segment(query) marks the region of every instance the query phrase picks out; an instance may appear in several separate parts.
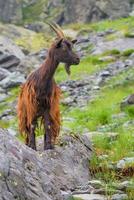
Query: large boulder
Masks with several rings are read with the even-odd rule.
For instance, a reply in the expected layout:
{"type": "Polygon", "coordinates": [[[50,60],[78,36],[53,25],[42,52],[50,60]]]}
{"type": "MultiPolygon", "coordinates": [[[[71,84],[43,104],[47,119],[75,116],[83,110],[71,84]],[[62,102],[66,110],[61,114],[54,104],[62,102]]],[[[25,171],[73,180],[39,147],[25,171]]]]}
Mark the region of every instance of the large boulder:
{"type": "Polygon", "coordinates": [[[97,21],[98,20],[108,18],[113,19],[121,17],[125,17],[128,16],[131,11],[132,8],[129,0],[106,0],[108,1],[103,0],[97,1],[99,0],[82,0],[84,1],[78,0],[66,0],[65,3],[65,10],[64,15],[65,21],[66,23],[81,22],[97,21]]]}
{"type": "Polygon", "coordinates": [[[10,200],[19,199],[23,200],[27,199],[38,200],[62,200],[64,199],[62,195],[63,191],[71,190],[75,188],[79,185],[87,184],[88,180],[90,180],[89,166],[89,162],[91,155],[91,150],[90,140],[88,143],[86,138],[70,136],[64,136],[61,140],[61,145],[56,147],[54,150],[42,151],[42,140],[39,141],[39,148],[37,152],[27,147],[14,137],[10,135],[7,131],[0,129],[0,193],[0,199],[10,200]]]}
{"type": "Polygon", "coordinates": [[[0,21],[7,22],[17,23],[21,22],[22,18],[22,10],[21,1],[19,0],[5,0],[3,1],[4,0],[0,1],[0,21]]]}
{"type": "Polygon", "coordinates": [[[19,47],[13,43],[13,41],[6,37],[2,36],[0,36],[0,67],[6,69],[10,70],[8,71],[13,71],[19,64],[21,60],[25,58],[25,56],[19,47]]]}

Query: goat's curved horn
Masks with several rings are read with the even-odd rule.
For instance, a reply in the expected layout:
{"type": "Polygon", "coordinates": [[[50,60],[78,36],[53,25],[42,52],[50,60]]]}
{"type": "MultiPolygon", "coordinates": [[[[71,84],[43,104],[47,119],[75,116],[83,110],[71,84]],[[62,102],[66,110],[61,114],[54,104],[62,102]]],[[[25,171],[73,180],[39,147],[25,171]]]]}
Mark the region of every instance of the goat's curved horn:
{"type": "Polygon", "coordinates": [[[62,37],[64,38],[65,36],[60,26],[54,22],[51,23],[59,30],[59,31],[62,37]]]}
{"type": "Polygon", "coordinates": [[[62,31],[60,29],[59,31],[58,25],[57,25],[54,23],[46,22],[56,33],[59,38],[64,38],[64,35],[62,31]]]}

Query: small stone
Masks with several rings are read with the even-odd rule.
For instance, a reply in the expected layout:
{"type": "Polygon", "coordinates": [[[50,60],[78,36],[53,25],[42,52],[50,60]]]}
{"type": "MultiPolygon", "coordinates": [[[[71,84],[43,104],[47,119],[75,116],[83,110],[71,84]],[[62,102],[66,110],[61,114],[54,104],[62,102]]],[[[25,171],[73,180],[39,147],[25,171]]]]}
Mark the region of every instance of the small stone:
{"type": "Polygon", "coordinates": [[[134,64],[133,61],[134,60],[127,60],[129,59],[125,60],[125,67],[132,66],[134,64]]]}
{"type": "Polygon", "coordinates": [[[16,131],[10,128],[9,128],[7,129],[10,135],[14,136],[18,133],[14,132],[16,131]]]}
{"type": "Polygon", "coordinates": [[[129,197],[125,194],[114,194],[111,198],[111,200],[125,200],[129,197]]]}
{"type": "Polygon", "coordinates": [[[99,189],[99,188],[104,186],[104,184],[99,180],[92,180],[88,182],[88,184],[93,186],[95,189],[99,189]]]}
{"type": "Polygon", "coordinates": [[[117,167],[118,169],[122,169],[126,167],[124,166],[132,165],[134,162],[134,157],[127,157],[129,158],[125,158],[121,160],[117,163],[117,167]]]}
{"type": "Polygon", "coordinates": [[[74,102],[73,98],[69,97],[68,97],[66,98],[62,101],[63,106],[64,105],[72,105],[73,101],[74,102]]]}
{"type": "Polygon", "coordinates": [[[134,190],[134,183],[131,181],[125,181],[117,185],[117,188],[121,190],[125,191],[129,188],[133,188],[134,190]]]}
{"type": "Polygon", "coordinates": [[[95,86],[94,85],[93,90],[100,90],[100,87],[99,86],[95,86]]]}
{"type": "Polygon", "coordinates": [[[110,76],[111,75],[109,71],[104,71],[100,73],[100,76],[105,77],[110,76]]]}
{"type": "Polygon", "coordinates": [[[96,194],[79,194],[77,195],[73,195],[74,198],[78,198],[82,200],[106,200],[106,197],[102,195],[96,194]]]}
{"type": "Polygon", "coordinates": [[[61,191],[61,194],[63,198],[63,200],[68,200],[74,197],[72,195],[71,192],[72,191],[61,191]]]}
{"type": "Polygon", "coordinates": [[[123,100],[120,105],[121,110],[123,110],[126,106],[130,105],[134,105],[134,94],[132,94],[130,95],[124,99],[123,100]]]}

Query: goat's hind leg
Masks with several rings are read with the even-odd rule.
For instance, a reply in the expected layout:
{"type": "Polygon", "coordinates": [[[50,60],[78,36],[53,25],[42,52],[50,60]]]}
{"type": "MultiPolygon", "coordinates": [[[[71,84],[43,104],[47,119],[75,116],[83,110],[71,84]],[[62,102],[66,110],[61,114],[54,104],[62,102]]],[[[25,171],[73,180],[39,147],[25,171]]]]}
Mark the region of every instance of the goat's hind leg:
{"type": "Polygon", "coordinates": [[[36,124],[37,126],[37,121],[36,120],[34,121],[33,122],[30,127],[29,141],[28,146],[33,149],[36,150],[36,143],[35,134],[36,124]]]}

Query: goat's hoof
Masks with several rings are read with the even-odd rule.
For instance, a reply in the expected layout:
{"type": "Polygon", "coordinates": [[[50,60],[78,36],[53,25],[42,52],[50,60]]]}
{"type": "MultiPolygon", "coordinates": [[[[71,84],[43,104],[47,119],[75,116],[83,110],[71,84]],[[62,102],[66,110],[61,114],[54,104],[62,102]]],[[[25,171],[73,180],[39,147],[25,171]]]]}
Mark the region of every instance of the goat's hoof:
{"type": "Polygon", "coordinates": [[[54,149],[54,145],[49,144],[44,146],[44,150],[50,150],[54,149]]]}

